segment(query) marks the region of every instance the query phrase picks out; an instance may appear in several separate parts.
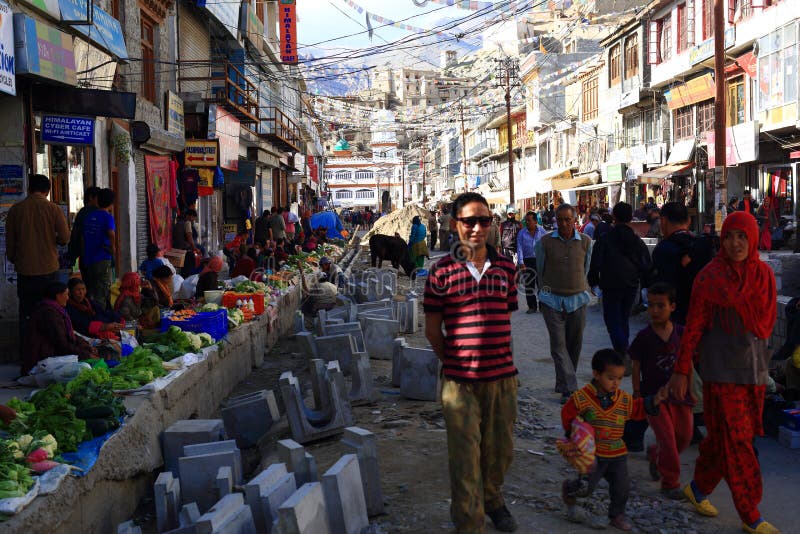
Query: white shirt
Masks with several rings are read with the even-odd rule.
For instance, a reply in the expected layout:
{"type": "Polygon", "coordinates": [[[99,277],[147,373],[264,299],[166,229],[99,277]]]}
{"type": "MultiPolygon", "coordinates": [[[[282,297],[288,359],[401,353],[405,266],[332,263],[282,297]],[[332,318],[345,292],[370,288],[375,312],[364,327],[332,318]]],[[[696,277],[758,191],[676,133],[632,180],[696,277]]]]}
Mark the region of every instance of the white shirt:
{"type": "Polygon", "coordinates": [[[483,270],[479,272],[477,268],[473,262],[469,261],[466,262],[466,266],[473,277],[476,281],[476,282],[480,282],[481,279],[491,265],[491,261],[487,258],[483,266],[483,270]]]}

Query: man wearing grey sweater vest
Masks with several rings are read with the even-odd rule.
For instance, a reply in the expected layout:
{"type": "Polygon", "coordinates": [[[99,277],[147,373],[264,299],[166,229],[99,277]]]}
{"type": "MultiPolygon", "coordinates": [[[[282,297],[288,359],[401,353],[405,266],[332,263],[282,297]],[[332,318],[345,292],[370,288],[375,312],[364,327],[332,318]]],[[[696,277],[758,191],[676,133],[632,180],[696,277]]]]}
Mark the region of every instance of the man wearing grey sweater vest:
{"type": "Polygon", "coordinates": [[[562,394],[561,403],[565,403],[577,388],[576,370],[581,350],[586,318],[586,306],[590,300],[587,276],[591,260],[592,240],[589,236],[582,234],[575,229],[576,216],[574,207],[565,203],[560,205],[556,211],[557,230],[542,237],[535,247],[540,287],[539,298],[540,308],[548,330],[551,356],[554,361],[556,378],[555,391],[562,394]]]}

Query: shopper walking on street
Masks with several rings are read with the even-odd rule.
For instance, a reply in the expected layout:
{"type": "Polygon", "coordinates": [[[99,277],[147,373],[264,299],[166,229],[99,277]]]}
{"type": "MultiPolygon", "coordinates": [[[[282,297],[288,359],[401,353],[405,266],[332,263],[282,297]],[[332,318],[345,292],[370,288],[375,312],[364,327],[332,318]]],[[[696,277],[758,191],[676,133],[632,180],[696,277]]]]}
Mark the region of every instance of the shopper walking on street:
{"type": "MultiPolygon", "coordinates": [[[[633,213],[632,205],[619,201],[612,210],[614,221],[612,229],[595,243],[588,279],[592,287],[599,286],[602,291],[603,317],[613,347],[621,356],[626,357],[629,343],[629,317],[640,286],[650,269],[650,254],[643,240],[635,233],[630,225],[633,213]]],[[[630,366],[628,361],[628,375],[630,366]]]]}
{"type": "Polygon", "coordinates": [[[49,178],[36,173],[29,178],[28,195],[25,199],[13,205],[8,212],[6,222],[6,255],[9,261],[14,264],[17,275],[17,293],[19,300],[19,340],[25,339],[25,330],[28,320],[42,298],[43,288],[50,282],[55,280],[55,274],[59,267],[57,245],[66,245],[71,237],[65,216],[60,207],[48,199],[51,184],[49,178]]]}
{"type": "Polygon", "coordinates": [[[446,425],[451,489],[451,516],[457,533],[484,533],[485,515],[489,516],[498,531],[515,532],[517,523],[506,506],[501,489],[513,456],[513,431],[517,410],[517,371],[512,357],[510,313],[518,308],[514,264],[486,243],[487,232],[492,220],[487,201],[478,193],[464,193],[454,201],[452,228],[457,232],[460,244],[453,252],[432,265],[425,289],[424,304],[427,338],[443,365],[442,408],[446,425]]]}
{"type": "MultiPolygon", "coordinates": [[[[88,214],[97,208],[97,196],[100,188],[93,186],[86,189],[84,195],[84,206],[79,210],[75,216],[71,230],[70,240],[68,246],[68,251],[70,262],[73,262],[81,256],[83,251],[83,224],[88,214]]],[[[84,269],[79,265],[80,271],[84,269]]]]}
{"type": "Polygon", "coordinates": [[[540,288],[539,302],[550,339],[550,352],[554,361],[556,378],[555,391],[561,394],[561,403],[565,403],[577,388],[576,370],[581,350],[586,319],[586,305],[591,301],[586,277],[589,269],[592,253],[592,239],[575,229],[575,211],[571,204],[560,204],[556,212],[557,230],[546,235],[536,244],[535,253],[540,288]]]}
{"type": "Polygon", "coordinates": [[[450,244],[451,224],[451,216],[448,211],[444,211],[439,218],[439,251],[449,251],[450,244]]]}
{"type": "Polygon", "coordinates": [[[416,268],[421,269],[424,265],[425,258],[430,256],[427,244],[427,230],[425,226],[421,221],[420,216],[413,216],[408,245],[410,257],[414,263],[416,268]]]}
{"type": "Polygon", "coordinates": [[[517,234],[517,264],[521,272],[521,276],[524,286],[524,290],[528,307],[527,313],[534,313],[538,311],[538,302],[536,293],[538,284],[537,270],[535,252],[535,246],[546,233],[544,229],[538,225],[537,218],[535,212],[529,211],[525,217],[525,222],[526,226],[517,234]]]}
{"type": "Polygon", "coordinates": [[[283,207],[278,207],[270,220],[271,240],[277,241],[279,239],[286,239],[286,222],[283,216],[283,207]]]}
{"type": "Polygon", "coordinates": [[[101,304],[106,310],[110,308],[109,301],[109,294],[112,281],[112,264],[115,253],[115,220],[111,213],[115,196],[113,191],[109,189],[101,189],[98,194],[98,208],[88,215],[83,225],[83,239],[84,245],[82,257],[85,270],[81,275],[86,285],[89,298],[101,304]]]}
{"type": "Polygon", "coordinates": [[[436,245],[437,241],[439,228],[438,227],[437,218],[434,212],[429,212],[428,221],[428,229],[430,237],[429,246],[429,250],[435,250],[436,245]]]}
{"type": "Polygon", "coordinates": [[[764,534],[778,533],[778,529],[764,520],[758,509],[762,496],[762,479],[758,460],[753,447],[754,437],[763,434],[762,418],[770,355],[768,344],[776,319],[776,281],[771,268],[760,260],[758,250],[758,226],[752,215],[746,212],[734,212],[723,222],[720,253],[698,274],[692,294],[687,324],[670,384],[671,394],[678,399],[685,398],[691,378],[692,364],[696,363],[703,382],[704,419],[709,433],[700,445],[693,480],[684,489],[684,494],[700,514],[713,517],[719,513],[708,498],[722,479],[726,479],[745,532],[764,534]]]}
{"type": "Polygon", "coordinates": [[[507,219],[500,225],[500,233],[502,253],[512,260],[517,248],[517,234],[521,229],[521,225],[515,218],[516,210],[512,207],[507,208],[507,219]]]}

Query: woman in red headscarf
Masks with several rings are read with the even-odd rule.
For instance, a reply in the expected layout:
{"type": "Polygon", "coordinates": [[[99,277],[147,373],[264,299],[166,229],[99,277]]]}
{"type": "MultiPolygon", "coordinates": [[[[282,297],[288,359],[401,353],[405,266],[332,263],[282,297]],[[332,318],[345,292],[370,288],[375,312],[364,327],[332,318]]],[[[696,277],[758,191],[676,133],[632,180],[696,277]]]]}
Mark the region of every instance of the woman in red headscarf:
{"type": "Polygon", "coordinates": [[[120,283],[120,293],[115,302],[115,311],[127,321],[138,320],[142,314],[141,303],[142,299],[141,288],[141,278],[139,274],[135,272],[129,272],[122,276],[120,283]]]}
{"type": "Polygon", "coordinates": [[[769,534],[780,532],[761,517],[758,506],[762,497],[762,481],[759,464],[753,446],[754,437],[762,434],[762,415],[770,354],[766,347],[776,319],[776,282],[771,268],[760,260],[757,248],[759,233],[755,218],[747,212],[734,212],[725,219],[721,234],[721,247],[717,256],[699,273],[694,282],[686,326],[670,386],[672,394],[679,398],[685,397],[693,362],[703,382],[704,418],[708,431],[707,437],[701,442],[692,482],[684,488],[684,494],[700,514],[714,517],[718,512],[707,498],[723,478],[728,483],[745,532],[769,534]]]}
{"type": "Polygon", "coordinates": [[[219,256],[212,256],[204,267],[200,273],[196,287],[195,297],[198,298],[204,297],[204,292],[208,290],[211,291],[219,289],[218,284],[218,275],[223,266],[223,258],[219,256]]]}

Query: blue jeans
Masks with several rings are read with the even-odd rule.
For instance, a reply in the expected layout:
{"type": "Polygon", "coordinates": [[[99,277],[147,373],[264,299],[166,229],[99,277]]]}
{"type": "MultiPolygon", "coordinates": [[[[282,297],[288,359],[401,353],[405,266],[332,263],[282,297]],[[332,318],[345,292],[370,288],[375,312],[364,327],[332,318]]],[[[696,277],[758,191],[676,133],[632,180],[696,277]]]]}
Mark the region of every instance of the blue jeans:
{"type": "Polygon", "coordinates": [[[637,295],[638,288],[623,288],[621,289],[603,289],[602,298],[604,321],[611,341],[612,347],[622,355],[627,357],[627,351],[629,344],[629,316],[637,295]]]}

